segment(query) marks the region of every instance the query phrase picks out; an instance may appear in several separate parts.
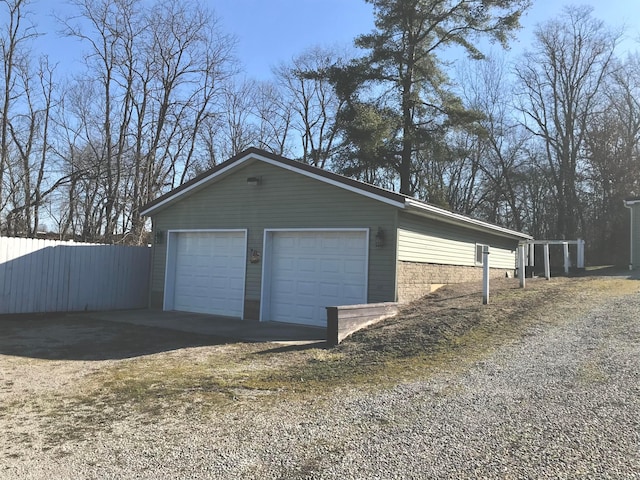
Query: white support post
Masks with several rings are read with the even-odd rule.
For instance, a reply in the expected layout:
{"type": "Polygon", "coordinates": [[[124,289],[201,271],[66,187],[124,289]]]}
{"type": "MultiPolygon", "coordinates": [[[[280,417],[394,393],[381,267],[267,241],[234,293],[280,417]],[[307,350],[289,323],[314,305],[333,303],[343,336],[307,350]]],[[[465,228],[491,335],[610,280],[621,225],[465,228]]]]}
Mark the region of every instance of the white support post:
{"type": "Polygon", "coordinates": [[[485,245],[483,248],[483,304],[486,305],[489,303],[489,276],[490,269],[489,260],[489,247],[485,245]]]}
{"type": "Polygon", "coordinates": [[[564,271],[565,275],[569,275],[570,262],[569,251],[569,247],[567,242],[563,242],[564,263],[564,271]]]}
{"type": "Polygon", "coordinates": [[[521,243],[518,247],[518,271],[520,283],[520,288],[525,288],[525,245],[521,243]]]}
{"type": "Polygon", "coordinates": [[[577,268],[580,269],[584,269],[585,265],[584,259],[585,241],[581,239],[577,239],[577,268]]]}
{"type": "Polygon", "coordinates": [[[531,268],[535,266],[535,243],[531,243],[527,246],[529,247],[528,264],[531,268]]]}
{"type": "Polygon", "coordinates": [[[544,247],[544,265],[545,277],[548,281],[550,278],[550,252],[549,244],[545,242],[544,247]]]}
{"type": "Polygon", "coordinates": [[[625,206],[629,207],[630,217],[630,254],[629,269],[631,272],[634,268],[634,245],[633,247],[634,241],[634,232],[633,211],[633,207],[625,202],[625,206]]]}

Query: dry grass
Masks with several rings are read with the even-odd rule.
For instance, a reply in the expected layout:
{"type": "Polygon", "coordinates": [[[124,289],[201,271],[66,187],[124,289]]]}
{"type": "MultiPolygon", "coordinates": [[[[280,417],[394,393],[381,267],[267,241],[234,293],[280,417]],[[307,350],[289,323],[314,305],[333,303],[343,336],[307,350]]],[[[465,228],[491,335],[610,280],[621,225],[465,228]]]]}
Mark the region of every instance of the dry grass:
{"type": "MultiPolygon", "coordinates": [[[[265,408],[282,399],[325,398],[337,388],[383,388],[414,379],[425,378],[437,371],[461,369],[481,359],[497,347],[527,335],[531,328],[560,323],[584,312],[606,299],[640,291],[640,282],[618,278],[585,277],[572,279],[533,280],[522,291],[514,280],[493,282],[491,304],[483,307],[479,284],[451,285],[403,308],[399,316],[357,333],[334,349],[243,343],[193,347],[107,362],[83,376],[71,375],[66,386],[37,396],[3,403],[0,409],[0,423],[9,424],[8,438],[25,445],[40,444],[45,449],[69,440],[85,438],[98,429],[103,431],[123,416],[137,416],[142,423],[168,417],[174,414],[206,415],[239,407],[251,409],[265,408]],[[25,418],[44,427],[38,435],[14,422],[14,418],[25,418]]],[[[55,373],[46,361],[31,363],[40,370],[42,375],[55,373]]],[[[585,381],[597,380],[599,373],[595,370],[584,371],[585,381]]]]}
{"type": "Polygon", "coordinates": [[[522,291],[513,280],[494,282],[490,305],[482,306],[479,285],[452,285],[404,308],[399,316],[357,333],[334,349],[295,347],[241,343],[215,347],[201,347],[125,361],[96,375],[85,394],[91,398],[109,398],[109,403],[132,404],[145,411],[152,411],[176,402],[180,404],[191,398],[202,404],[219,406],[259,396],[264,397],[307,393],[315,395],[327,393],[331,388],[347,386],[388,386],[427,375],[435,369],[459,368],[478,359],[500,345],[517,339],[535,325],[560,322],[590,308],[606,298],[638,292],[640,282],[622,279],[589,278],[534,280],[522,291]]]}

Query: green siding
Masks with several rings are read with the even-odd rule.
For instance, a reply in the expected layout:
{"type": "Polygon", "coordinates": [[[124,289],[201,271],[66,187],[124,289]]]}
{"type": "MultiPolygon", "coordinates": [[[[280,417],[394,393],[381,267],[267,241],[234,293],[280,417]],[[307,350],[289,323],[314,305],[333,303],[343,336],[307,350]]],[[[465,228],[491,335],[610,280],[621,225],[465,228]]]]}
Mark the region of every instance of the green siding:
{"type": "Polygon", "coordinates": [[[404,213],[400,213],[399,218],[398,241],[398,260],[412,262],[452,265],[475,266],[476,243],[490,245],[490,267],[514,269],[516,262],[517,241],[481,232],[404,213]]]}
{"type": "Polygon", "coordinates": [[[636,203],[631,206],[631,239],[630,239],[632,247],[631,246],[632,257],[631,262],[634,269],[640,268],[640,203],[636,203]]]}
{"type": "MultiPolygon", "coordinates": [[[[285,169],[260,162],[253,162],[234,171],[229,175],[213,184],[185,197],[180,201],[161,210],[154,215],[154,230],[159,231],[186,229],[248,229],[248,249],[263,251],[264,228],[368,228],[370,233],[368,302],[395,301],[395,247],[396,243],[395,226],[395,207],[285,169]],[[375,237],[378,227],[383,228],[386,236],[385,247],[375,247],[375,237]],[[257,186],[248,186],[246,179],[253,176],[261,177],[261,184],[257,186]]],[[[152,301],[161,299],[164,287],[166,252],[166,232],[165,242],[154,246],[154,252],[151,293],[152,301]]],[[[246,301],[259,301],[261,293],[262,262],[255,264],[247,263],[246,280],[246,301]]]]}

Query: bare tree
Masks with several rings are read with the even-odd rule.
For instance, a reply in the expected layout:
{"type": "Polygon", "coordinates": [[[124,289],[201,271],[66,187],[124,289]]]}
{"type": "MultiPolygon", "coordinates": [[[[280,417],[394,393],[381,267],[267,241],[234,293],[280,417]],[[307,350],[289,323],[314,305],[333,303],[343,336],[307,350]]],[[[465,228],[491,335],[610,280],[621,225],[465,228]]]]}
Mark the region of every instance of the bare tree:
{"type": "Polygon", "coordinates": [[[221,33],[214,15],[195,1],[159,1],[151,5],[140,0],[72,0],[80,17],[64,19],[66,34],[81,39],[86,45],[86,74],[77,81],[77,88],[89,89],[96,94],[88,108],[81,109],[82,117],[66,121],[73,129],[78,124],[85,126],[82,142],[92,153],[89,157],[100,164],[92,178],[101,185],[95,190],[96,206],[101,212],[97,217],[104,222],[100,236],[105,242],[122,241],[137,243],[144,242],[145,221],[140,215],[140,207],[161,193],[185,181],[198,156],[200,133],[208,118],[214,114],[223,91],[222,86],[234,71],[231,56],[234,40],[221,33]]]}
{"type": "Polygon", "coordinates": [[[462,176],[466,173],[467,180],[461,192],[465,195],[459,201],[460,205],[452,204],[458,211],[477,214],[490,221],[519,230],[524,228],[523,182],[527,179],[521,174],[526,168],[526,145],[531,136],[523,129],[514,113],[512,98],[512,81],[505,56],[490,55],[482,61],[474,63],[473,68],[468,62],[459,70],[458,79],[461,86],[461,96],[467,108],[480,113],[481,117],[472,129],[465,129],[460,136],[462,144],[456,149],[466,155],[468,167],[457,176],[462,176]]]}
{"type": "Polygon", "coordinates": [[[334,51],[317,47],[309,50],[294,58],[290,64],[282,64],[274,70],[277,81],[289,98],[294,115],[292,126],[301,139],[301,161],[322,168],[328,167],[329,160],[335,152],[337,132],[335,128],[335,118],[342,102],[335,93],[333,85],[328,81],[327,70],[336,64],[340,59],[340,55],[334,51]]]}
{"type": "Polygon", "coordinates": [[[272,152],[279,155],[288,155],[292,153],[292,149],[290,148],[293,117],[293,112],[291,100],[285,96],[282,90],[275,84],[271,82],[264,82],[257,85],[257,87],[254,98],[254,114],[256,118],[258,127],[258,147],[272,152]]]}
{"type": "Polygon", "coordinates": [[[523,63],[517,67],[516,74],[520,84],[520,109],[526,116],[525,127],[540,140],[544,150],[544,163],[540,171],[548,173],[551,179],[556,215],[554,234],[564,238],[575,238],[584,228],[584,220],[580,206],[580,187],[584,148],[589,123],[600,106],[602,89],[606,78],[610,74],[615,50],[619,35],[608,30],[602,22],[591,16],[592,8],[584,7],[566,7],[563,15],[542,25],[536,30],[533,50],[525,55],[523,63]]]}
{"type": "Polygon", "coordinates": [[[3,11],[0,38],[0,47],[2,55],[2,69],[0,107],[0,212],[5,211],[8,196],[13,194],[11,186],[16,187],[16,178],[7,178],[8,169],[17,170],[17,166],[11,166],[14,162],[13,155],[16,149],[11,131],[11,124],[19,117],[24,106],[21,101],[25,93],[25,85],[22,81],[25,73],[29,68],[29,43],[37,34],[29,19],[28,0],[1,0],[0,5],[3,11]]]}
{"type": "Polygon", "coordinates": [[[594,259],[604,263],[626,264],[628,247],[628,213],[622,206],[624,198],[637,193],[640,186],[640,102],[640,60],[637,55],[629,58],[615,73],[605,87],[606,103],[605,108],[597,113],[590,121],[585,141],[586,168],[585,209],[588,216],[588,245],[594,253],[594,259]]]}

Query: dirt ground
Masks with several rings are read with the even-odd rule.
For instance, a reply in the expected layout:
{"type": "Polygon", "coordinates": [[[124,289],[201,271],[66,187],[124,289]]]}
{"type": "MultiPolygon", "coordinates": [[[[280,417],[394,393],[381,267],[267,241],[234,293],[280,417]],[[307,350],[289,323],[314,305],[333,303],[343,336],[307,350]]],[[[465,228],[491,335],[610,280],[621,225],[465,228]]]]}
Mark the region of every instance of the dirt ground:
{"type": "Polygon", "coordinates": [[[90,314],[0,318],[0,430],[3,434],[0,459],[33,461],[34,452],[56,451],[61,456],[73,442],[85,441],[97,431],[103,432],[126,420],[131,428],[149,422],[175,421],[185,415],[209,415],[241,408],[245,414],[260,412],[279,401],[305,401],[312,398],[329,398],[337,388],[382,389],[477,360],[497,347],[527,334],[529,327],[561,322],[565,315],[586,311],[605,299],[640,291],[640,282],[622,277],[591,276],[571,279],[529,280],[526,290],[519,289],[517,280],[493,281],[490,305],[482,306],[480,284],[451,285],[403,308],[399,316],[353,335],[337,348],[327,349],[314,346],[285,346],[268,343],[236,343],[221,338],[94,320],[90,314]]]}

